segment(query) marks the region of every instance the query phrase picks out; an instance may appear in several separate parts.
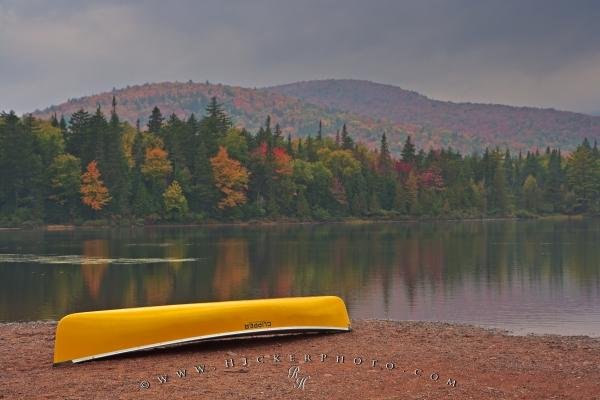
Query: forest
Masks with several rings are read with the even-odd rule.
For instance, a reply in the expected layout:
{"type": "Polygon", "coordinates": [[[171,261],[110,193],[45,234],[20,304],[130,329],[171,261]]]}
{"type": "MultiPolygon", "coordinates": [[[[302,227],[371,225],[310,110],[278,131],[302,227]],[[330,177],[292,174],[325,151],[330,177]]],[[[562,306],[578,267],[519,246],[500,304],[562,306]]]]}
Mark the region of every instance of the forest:
{"type": "Polygon", "coordinates": [[[108,118],[99,106],[93,114],[81,109],[68,118],[53,116],[47,121],[28,115],[18,116],[13,112],[0,114],[0,226],[35,226],[43,224],[80,224],[84,225],[224,222],[258,220],[322,221],[355,218],[397,219],[432,218],[530,217],[553,214],[597,214],[600,210],[600,156],[597,145],[584,140],[571,154],[562,154],[560,149],[549,148],[517,154],[498,148],[463,155],[451,148],[417,149],[408,135],[399,155],[391,155],[385,132],[381,134],[380,145],[375,150],[354,139],[345,126],[335,132],[324,132],[321,123],[315,133],[306,137],[284,137],[278,124],[272,126],[270,116],[255,133],[235,125],[214,96],[200,119],[193,114],[183,120],[175,115],[165,116],[155,106],[145,127],[134,126],[119,119],[117,101],[114,96],[108,118]]]}

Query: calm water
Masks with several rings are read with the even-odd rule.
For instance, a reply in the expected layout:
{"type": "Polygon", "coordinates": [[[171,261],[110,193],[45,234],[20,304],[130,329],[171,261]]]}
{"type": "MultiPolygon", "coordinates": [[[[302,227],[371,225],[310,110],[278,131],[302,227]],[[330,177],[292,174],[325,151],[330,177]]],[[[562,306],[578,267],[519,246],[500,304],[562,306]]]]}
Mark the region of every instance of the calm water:
{"type": "Polygon", "coordinates": [[[208,228],[161,228],[126,230],[94,230],[63,232],[0,231],[0,321],[58,319],[68,313],[86,310],[220,300],[325,294],[335,294],[344,297],[352,318],[385,318],[403,320],[453,321],[508,329],[517,334],[538,333],[583,334],[600,337],[600,220],[529,221],[406,223],[384,223],[357,225],[331,225],[208,228]]]}

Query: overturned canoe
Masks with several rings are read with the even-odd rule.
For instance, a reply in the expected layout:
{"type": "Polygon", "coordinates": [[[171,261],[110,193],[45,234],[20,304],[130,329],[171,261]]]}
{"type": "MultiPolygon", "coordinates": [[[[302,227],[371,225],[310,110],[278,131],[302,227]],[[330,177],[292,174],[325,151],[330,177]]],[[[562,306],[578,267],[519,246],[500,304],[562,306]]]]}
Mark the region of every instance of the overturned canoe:
{"type": "Polygon", "coordinates": [[[334,296],[287,298],[234,301],[133,308],[78,313],[67,315],[59,321],[56,331],[54,358],[55,364],[67,361],[79,362],[139,350],[188,342],[232,336],[301,331],[348,331],[350,327],[349,317],[343,300],[334,296]]]}

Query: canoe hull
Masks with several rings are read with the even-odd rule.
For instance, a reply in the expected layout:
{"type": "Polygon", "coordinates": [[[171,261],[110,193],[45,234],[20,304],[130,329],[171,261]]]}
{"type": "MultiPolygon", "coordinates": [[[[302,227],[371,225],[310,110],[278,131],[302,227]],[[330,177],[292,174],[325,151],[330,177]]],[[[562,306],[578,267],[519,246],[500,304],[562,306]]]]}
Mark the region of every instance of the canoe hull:
{"type": "Polygon", "coordinates": [[[68,361],[79,362],[140,350],[211,339],[244,335],[306,331],[346,331],[350,329],[350,322],[344,302],[338,297],[330,296],[235,301],[134,308],[79,313],[69,315],[60,320],[57,326],[54,357],[54,364],[68,361]]]}

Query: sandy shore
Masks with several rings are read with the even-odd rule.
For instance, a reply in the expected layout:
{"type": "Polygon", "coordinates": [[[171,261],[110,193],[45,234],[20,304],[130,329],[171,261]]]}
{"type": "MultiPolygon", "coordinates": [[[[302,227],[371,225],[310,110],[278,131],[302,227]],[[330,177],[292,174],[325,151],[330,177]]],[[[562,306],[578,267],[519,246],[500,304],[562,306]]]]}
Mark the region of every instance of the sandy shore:
{"type": "Polygon", "coordinates": [[[397,399],[600,399],[600,340],[586,337],[536,336],[520,337],[474,327],[435,323],[372,321],[354,321],[351,333],[261,338],[202,343],[146,352],[99,361],[52,367],[52,357],[55,322],[0,324],[0,399],[93,399],[165,398],[172,399],[205,398],[312,398],[346,398],[397,399]]]}

